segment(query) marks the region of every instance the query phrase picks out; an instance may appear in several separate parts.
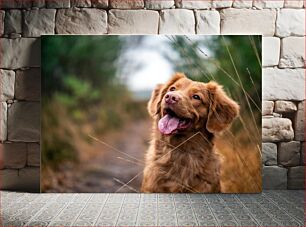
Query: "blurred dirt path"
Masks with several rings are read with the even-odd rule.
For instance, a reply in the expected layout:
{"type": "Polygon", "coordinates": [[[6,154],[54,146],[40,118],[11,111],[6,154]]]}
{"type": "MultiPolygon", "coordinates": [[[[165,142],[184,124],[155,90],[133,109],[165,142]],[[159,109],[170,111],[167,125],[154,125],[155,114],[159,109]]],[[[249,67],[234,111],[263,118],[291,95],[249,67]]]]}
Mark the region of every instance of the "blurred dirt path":
{"type": "Polygon", "coordinates": [[[150,120],[141,120],[139,121],[131,122],[117,132],[112,132],[104,138],[96,135],[98,139],[129,155],[134,157],[140,161],[128,157],[107,146],[96,141],[93,141],[92,148],[96,151],[94,156],[80,165],[78,169],[73,174],[73,179],[71,179],[72,184],[69,188],[69,191],[82,192],[135,192],[133,189],[139,192],[142,178],[142,173],[128,185],[132,188],[124,187],[120,191],[116,191],[123,185],[117,181],[120,181],[126,183],[137,174],[143,170],[144,154],[148,146],[150,131],[150,120]]]}

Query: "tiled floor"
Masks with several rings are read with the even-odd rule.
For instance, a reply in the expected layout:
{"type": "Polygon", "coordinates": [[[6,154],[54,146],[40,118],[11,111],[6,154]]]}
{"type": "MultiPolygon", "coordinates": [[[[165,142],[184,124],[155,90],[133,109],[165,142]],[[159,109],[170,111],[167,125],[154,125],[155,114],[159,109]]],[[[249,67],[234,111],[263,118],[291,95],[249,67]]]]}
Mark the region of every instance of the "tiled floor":
{"type": "Polygon", "coordinates": [[[1,205],[3,221],[5,226],[113,226],[157,226],[233,226],[304,226],[304,191],[265,191],[261,194],[242,194],[238,195],[224,194],[120,194],[36,194],[5,192],[1,192],[1,205]]]}

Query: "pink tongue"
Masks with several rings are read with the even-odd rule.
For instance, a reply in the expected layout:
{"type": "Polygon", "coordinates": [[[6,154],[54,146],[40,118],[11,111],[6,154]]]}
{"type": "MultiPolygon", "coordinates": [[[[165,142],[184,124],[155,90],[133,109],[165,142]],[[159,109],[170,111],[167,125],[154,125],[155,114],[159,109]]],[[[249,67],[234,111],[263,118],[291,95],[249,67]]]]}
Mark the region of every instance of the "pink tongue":
{"type": "Polygon", "coordinates": [[[158,127],[161,133],[167,135],[171,134],[171,133],[177,129],[179,125],[179,121],[180,121],[178,118],[171,116],[168,114],[167,114],[162,118],[160,119],[158,123],[158,127]]]}

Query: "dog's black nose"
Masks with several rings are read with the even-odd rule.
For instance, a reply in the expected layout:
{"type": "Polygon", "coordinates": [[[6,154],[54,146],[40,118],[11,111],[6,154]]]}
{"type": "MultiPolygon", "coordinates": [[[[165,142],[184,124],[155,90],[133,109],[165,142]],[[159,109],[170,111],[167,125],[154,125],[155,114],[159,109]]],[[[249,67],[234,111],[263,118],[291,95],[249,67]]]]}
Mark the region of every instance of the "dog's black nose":
{"type": "Polygon", "coordinates": [[[176,94],[172,92],[168,92],[165,97],[165,102],[168,104],[173,104],[177,103],[180,99],[180,97],[176,94]]]}

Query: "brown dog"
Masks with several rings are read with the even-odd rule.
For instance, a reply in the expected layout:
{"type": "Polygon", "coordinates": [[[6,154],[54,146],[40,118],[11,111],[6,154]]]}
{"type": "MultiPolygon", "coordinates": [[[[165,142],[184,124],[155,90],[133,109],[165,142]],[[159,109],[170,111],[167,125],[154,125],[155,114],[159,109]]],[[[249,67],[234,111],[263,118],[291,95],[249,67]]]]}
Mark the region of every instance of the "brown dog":
{"type": "Polygon", "coordinates": [[[221,86],[214,82],[205,83],[193,81],[187,78],[184,74],[177,73],[164,85],[158,85],[154,91],[148,104],[148,109],[149,113],[153,119],[153,131],[152,140],[148,151],[146,155],[146,162],[141,191],[144,192],[220,192],[220,159],[214,148],[213,142],[214,134],[222,131],[230,125],[239,112],[239,106],[224,93],[221,86]]]}

